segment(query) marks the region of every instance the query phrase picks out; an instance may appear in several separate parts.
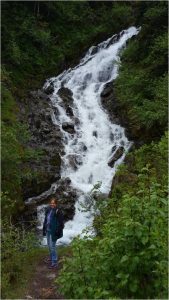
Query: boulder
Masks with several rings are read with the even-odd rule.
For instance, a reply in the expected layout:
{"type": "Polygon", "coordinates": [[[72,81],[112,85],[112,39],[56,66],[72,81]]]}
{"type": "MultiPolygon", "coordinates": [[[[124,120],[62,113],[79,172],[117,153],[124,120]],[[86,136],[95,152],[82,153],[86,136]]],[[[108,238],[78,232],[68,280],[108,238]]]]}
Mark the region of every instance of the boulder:
{"type": "Polygon", "coordinates": [[[62,129],[67,132],[71,134],[75,133],[74,124],[68,122],[64,122],[63,124],[62,122],[62,129]]]}
{"type": "Polygon", "coordinates": [[[72,220],[75,212],[75,203],[77,199],[78,193],[71,185],[71,181],[70,178],[59,178],[59,180],[55,183],[51,185],[49,189],[37,196],[30,198],[28,202],[26,203],[25,207],[25,211],[23,212],[23,216],[24,218],[32,220],[32,216],[35,215],[35,220],[36,218],[36,213],[37,209],[36,209],[38,205],[47,204],[49,203],[49,198],[52,196],[56,197],[58,201],[58,205],[62,210],[64,217],[64,221],[72,220]]]}
{"type": "Polygon", "coordinates": [[[111,44],[113,44],[118,41],[122,34],[120,35],[121,34],[116,34],[111,38],[110,39],[107,45],[106,46],[107,49],[111,44]]]}
{"type": "Polygon", "coordinates": [[[112,153],[116,150],[117,146],[116,145],[112,147],[112,153]]]}
{"type": "Polygon", "coordinates": [[[72,95],[73,97],[73,93],[70,89],[63,87],[61,87],[58,91],[58,95],[62,98],[63,102],[67,105],[73,104],[73,99],[72,95]]]}
{"type": "Polygon", "coordinates": [[[44,88],[44,92],[48,95],[51,95],[54,91],[54,86],[52,82],[51,84],[44,88]]]}
{"type": "Polygon", "coordinates": [[[87,146],[83,143],[85,142],[80,142],[79,145],[79,150],[84,152],[87,151],[87,146]]]}
{"type": "Polygon", "coordinates": [[[75,211],[75,203],[77,199],[77,192],[71,185],[71,180],[68,178],[62,178],[61,180],[60,178],[58,189],[57,187],[56,191],[54,195],[57,197],[59,204],[59,205],[63,212],[65,222],[66,221],[73,219],[75,211]]]}
{"type": "Polygon", "coordinates": [[[114,163],[123,155],[125,149],[123,148],[125,147],[119,147],[113,156],[109,161],[108,164],[110,167],[114,167],[114,163]]]}
{"type": "Polygon", "coordinates": [[[75,116],[74,115],[73,110],[68,104],[68,107],[66,109],[66,114],[71,117],[75,116]]]}
{"type": "Polygon", "coordinates": [[[93,131],[92,135],[96,137],[97,139],[98,135],[97,131],[93,131]]]}
{"type": "Polygon", "coordinates": [[[93,55],[97,53],[99,49],[99,47],[97,46],[92,46],[91,51],[90,49],[90,54],[93,55]]]}
{"type": "Polygon", "coordinates": [[[102,92],[101,93],[101,98],[105,98],[106,97],[107,98],[110,94],[112,97],[113,93],[113,87],[112,83],[107,83],[104,88],[102,92]]]}

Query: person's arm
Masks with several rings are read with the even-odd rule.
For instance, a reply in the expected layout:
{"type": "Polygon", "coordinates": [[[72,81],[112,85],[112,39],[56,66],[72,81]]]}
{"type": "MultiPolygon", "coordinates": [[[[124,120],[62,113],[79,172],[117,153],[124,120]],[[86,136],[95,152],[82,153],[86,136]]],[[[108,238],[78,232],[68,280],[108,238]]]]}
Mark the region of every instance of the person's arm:
{"type": "Polygon", "coordinates": [[[63,235],[64,221],[64,219],[63,214],[61,210],[59,210],[57,214],[57,218],[58,224],[57,228],[56,233],[57,238],[61,238],[63,235]]]}
{"type": "Polygon", "coordinates": [[[61,210],[59,210],[58,217],[59,223],[59,225],[63,230],[64,226],[64,219],[63,214],[61,210]]]}
{"type": "Polygon", "coordinates": [[[47,218],[47,214],[48,208],[46,208],[45,211],[45,216],[43,224],[43,236],[46,236],[46,228],[47,218]]]}

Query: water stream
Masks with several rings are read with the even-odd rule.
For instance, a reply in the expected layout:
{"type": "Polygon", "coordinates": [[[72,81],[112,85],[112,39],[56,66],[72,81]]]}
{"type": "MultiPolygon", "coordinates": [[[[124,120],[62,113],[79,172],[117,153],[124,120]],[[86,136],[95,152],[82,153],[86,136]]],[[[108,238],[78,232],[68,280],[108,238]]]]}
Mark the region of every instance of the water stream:
{"type": "MultiPolygon", "coordinates": [[[[85,56],[75,68],[66,70],[61,74],[46,81],[45,88],[52,83],[54,87],[54,92],[50,97],[52,105],[59,113],[55,114],[53,109],[52,119],[55,124],[59,125],[63,135],[63,141],[65,154],[62,157],[61,178],[68,177],[71,179],[71,185],[78,190],[79,198],[75,205],[75,214],[73,220],[67,222],[65,225],[63,238],[58,240],[58,244],[62,243],[66,244],[70,243],[73,237],[82,233],[82,230],[88,226],[92,225],[93,215],[91,211],[85,212],[79,210],[81,202],[84,203],[87,195],[89,194],[95,184],[101,181],[100,191],[104,194],[108,194],[110,190],[113,177],[119,164],[123,161],[126,153],[131,146],[132,142],[127,139],[124,132],[124,128],[111,122],[108,115],[102,107],[100,95],[106,83],[115,79],[118,75],[118,71],[120,60],[120,54],[126,45],[126,41],[134,35],[138,34],[140,29],[131,26],[129,29],[122,31],[119,35],[115,35],[96,46],[92,46],[88,51],[85,56]],[[72,107],[74,119],[66,114],[62,99],[58,94],[59,89],[63,86],[71,90],[73,94],[73,102],[72,107]],[[123,146],[125,150],[123,154],[115,163],[113,168],[108,165],[108,162],[113,155],[112,150],[114,146],[118,147],[123,146]],[[75,134],[71,134],[62,129],[63,122],[74,123],[75,134]],[[73,156],[77,163],[77,169],[73,168],[69,158],[73,156]],[[73,121],[78,119],[78,123],[73,121]]],[[[39,228],[42,228],[42,224],[44,216],[44,204],[37,207],[39,223],[39,228]]],[[[44,238],[43,242],[45,245],[46,241],[44,238]]],[[[55,186],[56,191],[57,193],[57,186],[55,186]]]]}

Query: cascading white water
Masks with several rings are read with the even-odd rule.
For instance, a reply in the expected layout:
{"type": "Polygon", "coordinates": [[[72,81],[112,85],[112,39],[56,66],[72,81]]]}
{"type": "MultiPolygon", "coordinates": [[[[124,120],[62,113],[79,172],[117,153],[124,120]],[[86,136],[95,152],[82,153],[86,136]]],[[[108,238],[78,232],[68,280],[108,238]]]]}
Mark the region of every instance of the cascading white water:
{"type": "MultiPolygon", "coordinates": [[[[63,135],[63,139],[65,155],[62,158],[62,164],[61,177],[70,177],[72,186],[78,190],[80,196],[75,205],[75,215],[73,220],[67,222],[65,225],[63,238],[59,239],[57,243],[70,243],[73,237],[81,233],[86,226],[92,225],[93,217],[91,211],[85,212],[79,211],[80,206],[80,202],[84,203],[86,194],[90,192],[93,187],[97,182],[101,182],[100,191],[106,195],[110,191],[112,179],[115,173],[116,168],[124,160],[125,152],[115,163],[113,168],[109,167],[108,162],[112,155],[112,147],[122,145],[126,151],[130,148],[131,144],[125,136],[123,127],[112,123],[101,105],[100,95],[106,83],[115,79],[118,74],[118,68],[120,60],[119,56],[121,50],[126,46],[126,41],[134,35],[137,35],[140,29],[131,26],[129,29],[122,32],[118,41],[110,44],[111,38],[101,43],[97,47],[97,52],[93,54],[95,48],[91,47],[84,58],[80,61],[79,65],[72,69],[65,71],[57,77],[47,80],[45,87],[53,83],[54,87],[54,91],[51,97],[52,106],[57,108],[60,113],[56,116],[53,112],[52,119],[55,124],[59,125],[63,135]],[[66,113],[62,105],[62,100],[58,94],[58,90],[63,86],[73,91],[73,98],[74,102],[72,107],[74,115],[79,121],[75,126],[75,134],[70,134],[62,129],[62,122],[72,122],[72,120],[66,113]],[[73,169],[68,159],[71,155],[75,156],[80,163],[77,169],[73,169]],[[85,145],[85,151],[83,146],[85,145]]],[[[44,205],[38,207],[39,224],[39,228],[42,228],[42,224],[44,213],[44,205]]]]}

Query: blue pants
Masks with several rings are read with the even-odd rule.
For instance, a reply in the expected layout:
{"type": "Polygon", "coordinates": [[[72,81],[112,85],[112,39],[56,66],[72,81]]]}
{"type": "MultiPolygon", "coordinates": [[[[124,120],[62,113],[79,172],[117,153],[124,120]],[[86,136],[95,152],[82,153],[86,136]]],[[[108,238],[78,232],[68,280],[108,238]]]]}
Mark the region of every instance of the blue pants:
{"type": "Polygon", "coordinates": [[[56,241],[54,242],[52,241],[52,237],[50,231],[47,231],[47,243],[49,250],[50,257],[52,262],[52,264],[56,263],[58,258],[56,251],[56,241]]]}

